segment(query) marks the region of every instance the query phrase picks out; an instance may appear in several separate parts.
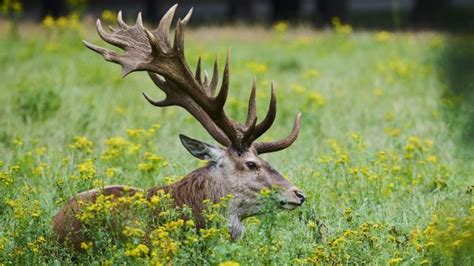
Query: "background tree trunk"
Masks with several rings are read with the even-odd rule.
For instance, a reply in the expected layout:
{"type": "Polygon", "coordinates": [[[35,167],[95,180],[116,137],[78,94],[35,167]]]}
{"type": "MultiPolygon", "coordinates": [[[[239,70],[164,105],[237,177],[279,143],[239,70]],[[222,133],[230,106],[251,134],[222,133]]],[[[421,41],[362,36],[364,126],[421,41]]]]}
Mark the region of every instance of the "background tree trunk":
{"type": "Polygon", "coordinates": [[[298,16],[299,16],[300,2],[299,0],[273,0],[271,1],[272,5],[272,20],[273,22],[285,20],[289,21],[293,21],[297,20],[298,16]]]}
{"type": "Polygon", "coordinates": [[[65,0],[41,0],[41,9],[42,7],[41,13],[41,17],[43,18],[49,15],[55,17],[55,18],[66,15],[66,5],[65,0]]]}
{"type": "Polygon", "coordinates": [[[316,7],[314,16],[316,24],[321,25],[331,25],[331,19],[334,17],[338,17],[343,23],[347,23],[349,19],[348,0],[316,0],[316,7]]]}
{"type": "Polygon", "coordinates": [[[152,22],[156,22],[160,19],[162,15],[160,12],[162,9],[163,5],[163,1],[157,0],[146,0],[145,3],[145,19],[148,21],[152,22]]]}
{"type": "Polygon", "coordinates": [[[256,18],[255,12],[254,10],[253,1],[249,0],[229,0],[228,3],[228,19],[232,22],[242,21],[249,22],[254,22],[256,18]]]}
{"type": "Polygon", "coordinates": [[[414,22],[417,26],[441,26],[445,25],[449,12],[450,4],[450,0],[417,0],[414,7],[412,15],[414,22]]]}

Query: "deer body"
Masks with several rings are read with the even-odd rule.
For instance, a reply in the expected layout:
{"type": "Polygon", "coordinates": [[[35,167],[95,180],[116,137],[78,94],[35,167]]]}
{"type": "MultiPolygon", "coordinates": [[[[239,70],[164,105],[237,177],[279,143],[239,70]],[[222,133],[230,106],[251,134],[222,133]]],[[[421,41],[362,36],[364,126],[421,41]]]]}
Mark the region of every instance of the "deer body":
{"type": "MultiPolygon", "coordinates": [[[[258,159],[258,173],[248,168],[244,162],[253,161],[259,157],[244,158],[237,160],[223,150],[206,144],[200,143],[195,140],[181,136],[184,145],[193,145],[187,143],[199,144],[206,148],[217,149],[218,154],[204,167],[195,170],[179,181],[168,186],[151,188],[146,191],[147,198],[150,199],[161,190],[171,195],[175,205],[179,207],[185,205],[191,207],[197,228],[205,227],[201,215],[204,200],[210,200],[216,204],[223,197],[229,194],[234,195],[229,204],[228,223],[230,234],[233,239],[241,239],[244,229],[241,220],[258,213],[258,206],[259,192],[264,188],[270,188],[277,186],[285,189],[281,198],[277,203],[283,208],[292,209],[302,204],[304,200],[304,196],[296,187],[292,185],[266,162],[262,159],[258,159]],[[249,174],[242,174],[243,170],[249,174]]],[[[113,195],[115,199],[125,195],[132,195],[138,192],[145,192],[140,189],[121,185],[111,185],[99,190],[95,189],[80,193],[71,199],[53,218],[54,231],[63,243],[67,238],[77,249],[84,240],[80,232],[82,225],[75,215],[80,209],[79,201],[86,202],[94,202],[99,194],[106,196],[113,195]]],[[[199,150],[202,154],[204,151],[199,150]]]]}
{"type": "Polygon", "coordinates": [[[222,197],[230,194],[233,196],[229,203],[227,216],[230,233],[233,239],[241,239],[244,229],[241,220],[258,213],[260,204],[260,190],[265,189],[279,188],[275,204],[284,209],[293,209],[302,204],[305,199],[301,191],[275,170],[264,160],[260,158],[259,154],[285,149],[296,140],[300,125],[300,117],[298,113],[292,132],[284,139],[271,142],[256,142],[255,140],[268,130],[274,121],[276,112],[276,97],[272,86],[269,110],[264,119],[257,125],[255,97],[256,93],[255,80],[250,94],[247,120],[244,124],[234,121],[227,117],[223,108],[228,94],[229,82],[229,56],[227,60],[220,92],[214,96],[218,81],[218,65],[216,60],[212,77],[201,79],[200,59],[194,76],[191,72],[184,58],[184,27],[191,15],[191,10],[183,20],[178,20],[173,47],[168,38],[168,31],[176,6],[175,4],[164,16],[156,30],[150,31],[143,26],[140,14],[135,25],[131,26],[124,23],[120,12],[118,17],[119,29],[111,28],[112,33],[105,32],[98,19],[97,28],[100,36],[109,43],[123,49],[124,53],[120,55],[115,52],[84,42],[87,47],[103,56],[106,60],[121,64],[124,76],[133,71],[146,71],[157,86],[166,93],[166,100],[156,101],[144,95],[151,104],[160,107],[174,105],[181,106],[196,118],[216,141],[225,147],[218,147],[181,135],[180,139],[184,147],[195,157],[208,161],[207,166],[195,170],[179,181],[168,186],[151,188],[146,191],[119,185],[108,186],[101,190],[92,190],[80,193],[71,199],[53,218],[54,229],[60,241],[69,238],[74,246],[78,246],[82,240],[79,232],[82,225],[75,215],[82,208],[78,201],[95,202],[99,194],[112,195],[116,198],[139,192],[146,192],[148,200],[159,191],[163,190],[171,195],[177,207],[185,205],[191,207],[197,228],[205,226],[201,214],[204,199],[217,203],[222,197]]]}

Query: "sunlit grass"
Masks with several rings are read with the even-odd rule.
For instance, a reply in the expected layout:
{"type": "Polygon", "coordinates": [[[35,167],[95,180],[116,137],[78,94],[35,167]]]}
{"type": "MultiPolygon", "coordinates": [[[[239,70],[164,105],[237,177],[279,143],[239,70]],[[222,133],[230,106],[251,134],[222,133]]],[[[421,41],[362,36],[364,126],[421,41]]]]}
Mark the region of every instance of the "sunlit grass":
{"type": "MultiPolygon", "coordinates": [[[[230,242],[217,210],[208,214],[217,221],[200,233],[171,213],[151,230],[151,242],[143,240],[145,231],[140,223],[126,225],[123,242],[111,242],[117,239],[98,228],[93,241],[82,243],[85,254],[77,255],[55,243],[51,231],[51,218],[67,199],[81,191],[109,184],[124,184],[142,188],[170,184],[201,164],[180,147],[177,134],[182,133],[211,142],[205,131],[185,112],[175,107],[158,109],[148,104],[141,95],[142,90],[156,97],[163,96],[144,73],[135,73],[122,80],[118,66],[108,63],[82,46],[81,38],[100,43],[94,33],[76,25],[70,33],[66,23],[64,28],[27,29],[19,39],[0,38],[0,263],[10,264],[66,262],[77,259],[98,263],[186,262],[199,256],[196,263],[232,265],[234,261],[244,265],[265,264],[369,263],[390,264],[472,263],[473,246],[472,163],[461,150],[466,150],[460,137],[463,129],[453,124],[450,106],[460,106],[464,96],[444,94],[449,83],[438,73],[439,62],[450,36],[436,33],[352,32],[348,27],[333,31],[316,32],[279,26],[273,30],[238,28],[201,28],[188,31],[186,42],[186,55],[191,67],[201,55],[209,73],[216,54],[220,54],[222,67],[227,47],[232,46],[231,89],[226,111],[233,117],[243,121],[253,76],[257,79],[258,116],[262,118],[268,104],[270,83],[274,80],[277,90],[278,106],[277,121],[264,140],[274,139],[287,135],[297,112],[303,112],[302,131],[297,142],[288,150],[263,156],[277,169],[306,192],[308,199],[303,206],[291,212],[276,212],[269,207],[266,214],[248,219],[246,236],[239,242],[230,242]]],[[[82,218],[107,218],[107,203],[104,198],[104,207],[92,207],[82,218]]],[[[456,113],[456,121],[469,122],[468,110],[456,113]]]]}

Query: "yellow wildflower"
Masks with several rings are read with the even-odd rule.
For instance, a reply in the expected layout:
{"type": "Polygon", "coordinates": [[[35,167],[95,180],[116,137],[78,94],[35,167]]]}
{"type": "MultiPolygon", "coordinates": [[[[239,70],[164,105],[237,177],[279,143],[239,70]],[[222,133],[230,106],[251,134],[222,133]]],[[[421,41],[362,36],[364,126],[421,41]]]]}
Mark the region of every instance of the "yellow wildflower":
{"type": "Polygon", "coordinates": [[[110,24],[114,24],[116,21],[116,16],[115,12],[114,12],[110,10],[103,10],[102,15],[101,13],[101,18],[106,22],[110,24]]]}
{"type": "Polygon", "coordinates": [[[249,70],[257,74],[262,74],[268,71],[268,67],[266,64],[252,61],[250,63],[249,61],[246,65],[249,70]]]}
{"type": "Polygon", "coordinates": [[[383,95],[384,92],[382,88],[376,87],[378,88],[375,88],[373,92],[374,96],[375,96],[379,97],[383,95]]]}
{"type": "Polygon", "coordinates": [[[144,135],[145,134],[145,130],[143,129],[127,129],[127,133],[129,137],[134,138],[138,138],[144,135]]]}
{"type": "Polygon", "coordinates": [[[144,236],[145,234],[145,233],[142,229],[138,228],[134,228],[127,226],[125,226],[125,228],[122,233],[126,236],[129,237],[137,237],[139,238],[144,236]]]}
{"type": "Polygon", "coordinates": [[[352,33],[352,26],[348,24],[343,24],[338,17],[333,17],[331,20],[332,23],[337,33],[343,34],[344,35],[348,35],[352,33]]]}
{"type": "Polygon", "coordinates": [[[291,88],[293,92],[300,94],[302,94],[306,92],[307,90],[304,86],[297,84],[291,84],[290,87],[291,88]]]}
{"type": "Polygon", "coordinates": [[[395,265],[400,263],[403,259],[404,258],[398,257],[390,259],[386,262],[390,265],[395,265]]]}
{"type": "Polygon", "coordinates": [[[202,235],[203,239],[205,239],[218,235],[219,231],[217,228],[212,227],[208,229],[201,229],[200,231],[202,235]]]}
{"type": "Polygon", "coordinates": [[[151,204],[156,205],[160,202],[160,200],[159,196],[155,195],[151,197],[150,202],[151,204]]]}
{"type": "Polygon", "coordinates": [[[63,17],[59,17],[56,21],[57,25],[61,28],[67,28],[68,24],[68,20],[67,17],[61,16],[63,17]]]}
{"type": "Polygon", "coordinates": [[[276,22],[273,26],[273,29],[277,32],[282,33],[286,32],[288,28],[288,23],[285,21],[280,21],[276,22]]]}
{"type": "Polygon", "coordinates": [[[385,128],[384,131],[388,136],[392,137],[396,137],[400,136],[401,132],[402,131],[398,128],[385,128]]]}
{"type": "Polygon", "coordinates": [[[107,168],[106,171],[106,176],[110,178],[115,176],[116,174],[116,169],[112,167],[111,168],[107,168]]]}
{"type": "Polygon", "coordinates": [[[378,32],[375,36],[375,39],[379,42],[385,42],[390,40],[392,36],[392,34],[390,32],[386,31],[382,31],[378,32]]]}
{"type": "Polygon", "coordinates": [[[76,136],[75,138],[74,136],[74,141],[68,146],[72,149],[75,149],[81,151],[83,151],[87,153],[91,153],[92,151],[93,144],[90,140],[83,136],[76,136]]]}
{"type": "Polygon", "coordinates": [[[316,69],[310,69],[308,70],[303,73],[303,78],[308,79],[312,78],[316,78],[320,77],[320,72],[316,69]]]}
{"type": "Polygon", "coordinates": [[[309,222],[308,220],[307,226],[309,229],[313,229],[317,228],[317,224],[314,222],[310,220],[309,222]]]}
{"type": "Polygon", "coordinates": [[[149,172],[153,170],[154,170],[154,165],[150,163],[141,163],[138,165],[138,169],[144,172],[149,172]]]}
{"type": "Polygon", "coordinates": [[[318,106],[324,106],[326,102],[326,101],[323,95],[322,95],[318,92],[312,92],[308,94],[308,99],[315,103],[318,106]]]}
{"type": "Polygon", "coordinates": [[[240,263],[233,261],[225,261],[218,264],[220,266],[240,266],[240,263]]]}
{"type": "Polygon", "coordinates": [[[438,160],[437,156],[433,155],[429,155],[431,156],[428,156],[427,161],[431,163],[436,163],[438,160]]]}
{"type": "Polygon", "coordinates": [[[7,172],[0,172],[0,184],[2,183],[6,186],[12,185],[14,181],[12,177],[11,178],[11,173],[7,172]]]}
{"type": "Polygon", "coordinates": [[[87,250],[91,249],[93,245],[92,242],[81,242],[80,247],[82,248],[80,249],[87,250]]]}
{"type": "Polygon", "coordinates": [[[22,146],[24,143],[22,138],[21,137],[17,137],[11,142],[15,145],[18,146],[22,146]]]}
{"type": "Polygon", "coordinates": [[[163,157],[158,156],[152,153],[147,152],[146,154],[145,152],[145,158],[150,161],[155,162],[159,162],[163,160],[163,157]]]}
{"type": "Polygon", "coordinates": [[[147,256],[149,252],[149,248],[145,245],[143,244],[139,244],[134,248],[130,250],[125,251],[125,255],[131,257],[143,257],[147,256]]]}
{"type": "Polygon", "coordinates": [[[260,193],[262,196],[266,196],[265,197],[270,195],[271,194],[271,190],[267,189],[269,188],[264,188],[262,189],[261,189],[260,193]]]}
{"type": "Polygon", "coordinates": [[[48,168],[48,165],[45,163],[40,163],[40,164],[34,167],[33,168],[32,170],[33,174],[39,176],[43,174],[44,170],[48,168]]]}
{"type": "Polygon", "coordinates": [[[131,143],[128,148],[127,153],[129,154],[133,154],[137,153],[140,149],[142,145],[141,144],[131,143]]]}
{"type": "Polygon", "coordinates": [[[7,245],[8,243],[8,239],[5,237],[0,237],[0,254],[1,254],[7,245]]]}
{"type": "Polygon", "coordinates": [[[40,146],[42,147],[39,147],[35,149],[35,153],[39,156],[44,155],[46,153],[47,149],[45,146],[40,146]]]}
{"type": "Polygon", "coordinates": [[[186,226],[191,228],[195,227],[195,224],[193,220],[187,220],[185,224],[186,226]]]}
{"type": "Polygon", "coordinates": [[[97,188],[104,187],[105,185],[104,181],[103,181],[99,179],[95,179],[92,184],[93,187],[97,188]]]}
{"type": "Polygon", "coordinates": [[[385,120],[388,121],[393,121],[395,118],[395,114],[392,112],[387,112],[385,115],[385,120]]]}
{"type": "Polygon", "coordinates": [[[96,169],[93,163],[92,159],[87,159],[87,160],[81,163],[77,166],[77,168],[82,179],[84,180],[88,180],[95,176],[96,172],[96,169]]]}
{"type": "Polygon", "coordinates": [[[23,10],[23,5],[20,0],[5,0],[7,1],[2,1],[2,3],[0,3],[0,12],[6,16],[7,16],[15,14],[16,15],[20,14],[23,10]]]}

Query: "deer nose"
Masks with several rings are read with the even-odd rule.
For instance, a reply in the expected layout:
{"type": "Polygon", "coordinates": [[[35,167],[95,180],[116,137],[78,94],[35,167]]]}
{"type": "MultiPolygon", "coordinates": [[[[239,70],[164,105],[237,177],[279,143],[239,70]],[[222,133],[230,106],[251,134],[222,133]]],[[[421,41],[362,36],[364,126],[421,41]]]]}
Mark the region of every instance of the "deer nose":
{"type": "Polygon", "coordinates": [[[295,193],[297,197],[300,201],[300,205],[302,205],[305,200],[305,197],[303,193],[299,191],[295,191],[295,193]]]}

